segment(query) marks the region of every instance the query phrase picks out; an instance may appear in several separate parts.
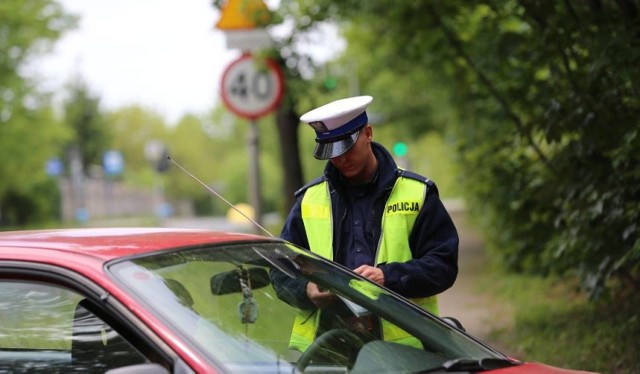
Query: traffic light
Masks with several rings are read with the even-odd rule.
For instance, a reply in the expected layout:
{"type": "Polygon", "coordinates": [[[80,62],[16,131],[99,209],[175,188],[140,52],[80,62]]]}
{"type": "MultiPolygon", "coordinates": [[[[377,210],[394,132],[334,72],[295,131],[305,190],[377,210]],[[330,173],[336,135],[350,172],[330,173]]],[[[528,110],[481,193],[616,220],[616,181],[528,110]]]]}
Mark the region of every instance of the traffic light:
{"type": "Polygon", "coordinates": [[[156,172],[161,173],[168,171],[171,165],[169,160],[168,153],[165,149],[161,157],[157,160],[155,164],[155,168],[156,172]]]}
{"type": "Polygon", "coordinates": [[[402,142],[396,142],[393,146],[393,152],[395,156],[400,157],[405,157],[408,152],[408,147],[406,143],[402,142]]]}
{"type": "Polygon", "coordinates": [[[334,76],[329,75],[325,77],[323,81],[323,86],[326,91],[330,91],[334,90],[337,86],[337,78],[334,76]]]}

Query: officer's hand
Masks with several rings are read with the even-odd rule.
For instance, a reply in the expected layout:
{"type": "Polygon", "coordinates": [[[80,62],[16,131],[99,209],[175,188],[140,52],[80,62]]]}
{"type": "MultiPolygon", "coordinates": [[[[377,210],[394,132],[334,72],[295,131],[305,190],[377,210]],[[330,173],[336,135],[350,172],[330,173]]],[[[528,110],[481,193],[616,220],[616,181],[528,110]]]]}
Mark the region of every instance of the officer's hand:
{"type": "Polygon", "coordinates": [[[335,295],[328,291],[321,291],[315,283],[309,282],[307,285],[306,291],[307,295],[311,302],[319,308],[323,308],[328,306],[333,303],[336,299],[335,295]]]}
{"type": "Polygon", "coordinates": [[[362,265],[355,269],[354,272],[380,285],[384,285],[384,275],[381,269],[367,265],[362,265]]]}

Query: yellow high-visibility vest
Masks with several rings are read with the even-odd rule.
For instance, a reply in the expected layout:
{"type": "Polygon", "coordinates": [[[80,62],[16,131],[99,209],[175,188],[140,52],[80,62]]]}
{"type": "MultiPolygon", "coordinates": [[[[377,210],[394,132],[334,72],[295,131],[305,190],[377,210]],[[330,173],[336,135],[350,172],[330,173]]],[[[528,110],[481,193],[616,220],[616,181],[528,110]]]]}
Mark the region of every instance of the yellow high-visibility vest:
{"type": "MultiPolygon", "coordinates": [[[[409,236],[419,213],[425,201],[427,189],[427,183],[411,178],[399,176],[385,205],[382,220],[382,228],[375,258],[375,265],[382,263],[403,262],[409,261],[412,257],[409,245],[409,236]]],[[[308,188],[303,197],[301,204],[301,213],[309,245],[311,251],[333,261],[333,225],[328,181],[324,181],[308,188]]],[[[320,312],[316,313],[310,317],[310,311],[299,310],[295,319],[289,347],[303,351],[311,344],[318,330],[320,319],[320,312]]],[[[391,341],[421,347],[420,343],[403,330],[385,320],[382,320],[382,336],[384,340],[391,341]]],[[[432,297],[411,299],[416,304],[434,314],[438,314],[437,295],[432,297]]]]}

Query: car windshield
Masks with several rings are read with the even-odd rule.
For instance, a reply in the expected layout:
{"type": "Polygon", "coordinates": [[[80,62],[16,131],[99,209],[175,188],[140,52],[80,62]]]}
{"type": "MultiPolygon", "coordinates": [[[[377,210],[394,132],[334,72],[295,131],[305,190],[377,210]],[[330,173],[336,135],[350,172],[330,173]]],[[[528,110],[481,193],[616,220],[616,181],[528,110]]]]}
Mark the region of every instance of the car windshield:
{"type": "Polygon", "coordinates": [[[270,241],[176,249],[111,264],[108,268],[110,273],[168,325],[218,367],[234,372],[278,372],[311,371],[352,372],[391,371],[416,372],[430,370],[456,359],[480,360],[490,358],[505,359],[503,355],[479,343],[465,334],[382,288],[333,263],[290,244],[270,241]],[[296,292],[296,288],[310,281],[335,294],[335,303],[319,312],[296,292]],[[292,335],[294,323],[299,325],[296,333],[292,335]]]}

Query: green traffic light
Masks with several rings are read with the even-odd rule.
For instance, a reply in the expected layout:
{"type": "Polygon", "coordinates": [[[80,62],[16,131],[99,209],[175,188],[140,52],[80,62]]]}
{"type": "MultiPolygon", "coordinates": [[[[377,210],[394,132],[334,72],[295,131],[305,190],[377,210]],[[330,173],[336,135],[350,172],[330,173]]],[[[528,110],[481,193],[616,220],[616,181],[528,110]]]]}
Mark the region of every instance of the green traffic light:
{"type": "Polygon", "coordinates": [[[331,76],[327,76],[323,81],[323,84],[325,89],[330,91],[336,88],[337,86],[337,81],[336,77],[331,76]]]}
{"type": "Polygon", "coordinates": [[[394,144],[393,148],[393,152],[397,157],[401,157],[406,156],[406,155],[408,151],[408,147],[406,143],[402,142],[398,142],[394,144]]]}

